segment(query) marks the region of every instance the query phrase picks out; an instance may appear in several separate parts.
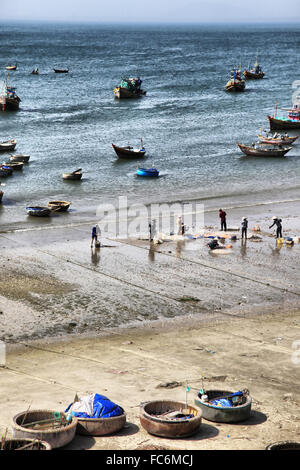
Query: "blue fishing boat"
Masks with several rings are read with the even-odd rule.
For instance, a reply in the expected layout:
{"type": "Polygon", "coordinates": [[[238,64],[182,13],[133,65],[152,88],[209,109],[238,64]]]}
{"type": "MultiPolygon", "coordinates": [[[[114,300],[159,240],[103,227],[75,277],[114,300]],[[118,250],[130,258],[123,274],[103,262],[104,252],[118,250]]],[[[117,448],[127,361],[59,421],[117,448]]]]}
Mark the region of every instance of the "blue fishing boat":
{"type": "Polygon", "coordinates": [[[37,206],[27,206],[26,209],[28,215],[33,216],[40,216],[38,217],[48,216],[51,214],[51,210],[49,207],[37,206]]]}
{"type": "Polygon", "coordinates": [[[149,177],[147,176],[154,177],[158,177],[159,175],[159,170],[158,170],[154,168],[144,169],[146,168],[138,168],[136,171],[137,175],[140,176],[144,176],[149,177]]]}

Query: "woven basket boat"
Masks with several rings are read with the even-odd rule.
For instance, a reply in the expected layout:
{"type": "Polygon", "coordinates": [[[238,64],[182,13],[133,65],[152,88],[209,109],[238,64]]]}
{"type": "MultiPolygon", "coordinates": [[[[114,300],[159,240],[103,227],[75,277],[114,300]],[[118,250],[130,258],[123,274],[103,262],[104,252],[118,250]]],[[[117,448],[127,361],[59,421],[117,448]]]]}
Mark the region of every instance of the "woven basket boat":
{"type": "Polygon", "coordinates": [[[250,395],[243,396],[242,400],[242,404],[236,406],[228,407],[223,407],[211,404],[210,405],[210,401],[218,398],[227,397],[233,393],[233,392],[221,390],[209,390],[205,392],[209,401],[205,402],[201,400],[201,396],[200,392],[195,399],[195,403],[202,411],[202,417],[207,420],[215,422],[231,423],[245,420],[249,418],[251,410],[252,399],[251,399],[250,395]]]}
{"type": "Polygon", "coordinates": [[[77,429],[76,433],[82,435],[99,436],[113,434],[121,430],[124,426],[126,422],[126,414],[125,412],[121,415],[108,418],[77,418],[78,422],[77,429]]]}

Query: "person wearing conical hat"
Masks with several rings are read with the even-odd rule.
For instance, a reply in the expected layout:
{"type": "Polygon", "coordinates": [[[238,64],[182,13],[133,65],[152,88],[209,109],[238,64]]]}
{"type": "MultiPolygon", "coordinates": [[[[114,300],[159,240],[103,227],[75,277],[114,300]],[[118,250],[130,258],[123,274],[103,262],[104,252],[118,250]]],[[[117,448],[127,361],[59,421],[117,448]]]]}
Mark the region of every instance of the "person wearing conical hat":
{"type": "Polygon", "coordinates": [[[270,227],[269,225],[269,229],[276,225],[276,238],[282,238],[282,220],[275,216],[272,217],[273,223],[270,227]]]}

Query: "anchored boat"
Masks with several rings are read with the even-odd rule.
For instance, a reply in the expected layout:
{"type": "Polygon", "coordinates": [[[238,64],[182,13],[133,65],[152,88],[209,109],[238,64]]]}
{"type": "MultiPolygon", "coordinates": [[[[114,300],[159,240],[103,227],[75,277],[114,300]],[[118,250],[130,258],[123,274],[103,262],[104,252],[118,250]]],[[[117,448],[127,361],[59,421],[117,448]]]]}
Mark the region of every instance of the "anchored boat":
{"type": "Polygon", "coordinates": [[[154,177],[158,177],[159,175],[159,170],[158,170],[154,168],[144,169],[146,168],[139,168],[136,170],[136,174],[139,176],[154,177]]]}
{"type": "Polygon", "coordinates": [[[266,145],[258,143],[258,144],[252,146],[248,146],[241,144],[237,142],[237,144],[240,149],[244,154],[248,156],[267,157],[281,157],[285,156],[286,153],[292,149],[292,147],[284,147],[280,148],[280,146],[278,146],[270,147],[270,145],[266,145]]]}
{"type": "Polygon", "coordinates": [[[245,80],[241,78],[240,71],[239,69],[233,69],[231,72],[231,76],[230,80],[226,83],[225,87],[226,91],[234,91],[232,92],[239,91],[244,91],[245,87],[245,80]]]}
{"type": "Polygon", "coordinates": [[[265,74],[262,70],[256,59],[256,63],[255,61],[254,66],[251,70],[249,66],[249,68],[244,70],[243,75],[248,79],[262,79],[265,75],[265,74]]]}
{"type": "Polygon", "coordinates": [[[119,147],[114,144],[112,144],[112,146],[118,157],[124,159],[138,158],[143,157],[146,153],[146,151],[143,145],[142,138],[141,141],[141,147],[139,148],[134,148],[128,144],[128,146],[124,147],[119,147]]]}
{"type": "Polygon", "coordinates": [[[17,143],[17,141],[13,139],[10,140],[1,142],[0,145],[0,152],[5,152],[14,150],[15,147],[17,143]]]}
{"type": "Polygon", "coordinates": [[[269,121],[271,130],[282,129],[300,129],[300,104],[294,104],[291,109],[281,108],[277,108],[277,104],[276,102],[274,116],[267,115],[269,121]],[[277,116],[277,109],[284,110],[288,112],[288,116],[277,116]]]}
{"type": "Polygon", "coordinates": [[[80,180],[82,178],[82,174],[81,169],[78,169],[71,173],[63,173],[63,179],[66,180],[80,180]]]}
{"type": "Polygon", "coordinates": [[[53,69],[55,73],[67,73],[69,72],[69,68],[65,69],[55,68],[53,69]]]}
{"type": "Polygon", "coordinates": [[[9,81],[9,76],[8,76],[6,81],[2,82],[2,87],[0,91],[0,103],[2,106],[2,111],[10,110],[11,111],[18,110],[19,108],[19,103],[21,102],[21,98],[17,95],[16,91],[16,87],[14,87],[10,86],[9,81]]]}
{"type": "Polygon", "coordinates": [[[267,144],[278,145],[291,144],[295,142],[298,138],[300,136],[290,136],[286,133],[283,135],[282,133],[281,135],[276,132],[272,135],[268,133],[264,134],[266,135],[260,134],[258,134],[259,141],[262,143],[267,144]]]}
{"type": "Polygon", "coordinates": [[[52,210],[59,212],[66,212],[71,204],[71,202],[67,201],[51,201],[48,203],[48,207],[52,210]]]}
{"type": "Polygon", "coordinates": [[[30,156],[28,155],[19,154],[15,154],[10,156],[10,161],[13,162],[17,162],[28,163],[30,158],[30,156]]]}
{"type": "Polygon", "coordinates": [[[142,90],[141,88],[142,80],[138,77],[122,77],[120,85],[114,88],[114,92],[115,98],[119,99],[126,98],[137,98],[143,95],[146,95],[146,91],[142,90]]]}

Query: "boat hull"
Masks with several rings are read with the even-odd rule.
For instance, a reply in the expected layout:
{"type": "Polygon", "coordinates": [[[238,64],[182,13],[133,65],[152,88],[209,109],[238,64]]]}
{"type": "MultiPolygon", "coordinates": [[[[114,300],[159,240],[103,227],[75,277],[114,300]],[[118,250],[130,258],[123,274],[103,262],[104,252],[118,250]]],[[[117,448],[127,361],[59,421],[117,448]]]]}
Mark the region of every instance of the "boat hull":
{"type": "Polygon", "coordinates": [[[245,80],[237,81],[229,80],[231,81],[228,81],[225,87],[226,91],[233,92],[237,92],[244,91],[245,87],[245,80]]]}
{"type": "MultiPolygon", "coordinates": [[[[245,397],[245,402],[241,405],[230,407],[221,407],[214,405],[201,401],[201,396],[199,393],[195,399],[195,405],[201,409],[203,418],[209,421],[227,423],[231,423],[243,421],[248,419],[250,415],[251,410],[252,400],[250,396],[245,397]]],[[[211,390],[204,393],[208,396],[208,401],[225,396],[232,394],[232,392],[215,390],[211,390]]]]}
{"type": "Polygon", "coordinates": [[[63,179],[66,180],[80,180],[82,177],[82,173],[63,173],[63,179]]]}
{"type": "Polygon", "coordinates": [[[10,160],[11,162],[15,162],[28,163],[30,156],[28,155],[19,155],[15,154],[17,155],[12,155],[10,156],[10,160]]]}
{"type": "Polygon", "coordinates": [[[54,69],[56,68],[53,69],[55,73],[67,73],[70,71],[67,69],[54,69]]]}
{"type": "Polygon", "coordinates": [[[45,217],[50,215],[51,213],[51,209],[47,207],[28,207],[30,206],[26,207],[26,211],[29,216],[45,217]]]}
{"type": "Polygon", "coordinates": [[[15,111],[19,109],[19,104],[21,100],[19,97],[17,98],[13,98],[15,99],[10,98],[6,98],[5,103],[6,104],[2,104],[2,109],[8,111],[15,111]]]}
{"type": "Polygon", "coordinates": [[[273,145],[278,145],[291,144],[297,140],[298,138],[298,136],[293,137],[279,138],[267,138],[261,135],[258,135],[258,137],[261,143],[273,145]]]}
{"type": "Polygon", "coordinates": [[[160,401],[156,400],[142,405],[140,411],[140,422],[143,428],[150,434],[161,437],[168,438],[182,438],[194,435],[198,432],[200,427],[202,418],[200,410],[192,406],[188,406],[188,413],[193,415],[193,418],[182,420],[178,419],[174,420],[158,417],[169,410],[173,410],[180,411],[184,409],[186,405],[180,402],[166,401],[160,401]]]}
{"type": "Polygon", "coordinates": [[[113,144],[112,145],[112,146],[118,157],[122,159],[129,159],[140,158],[145,156],[146,152],[145,150],[135,151],[120,147],[118,147],[113,144]]]}
{"type": "Polygon", "coordinates": [[[17,142],[15,140],[12,140],[8,141],[0,143],[0,152],[5,152],[14,150],[17,142]]]}
{"type": "Polygon", "coordinates": [[[270,124],[270,129],[274,130],[275,129],[300,129],[300,120],[282,119],[273,117],[268,115],[268,119],[270,124]]]}
{"type": "Polygon", "coordinates": [[[159,175],[159,171],[155,169],[139,169],[141,168],[137,169],[136,173],[138,176],[149,177],[158,177],[159,175]]]}
{"type": "Polygon", "coordinates": [[[280,150],[281,149],[267,149],[265,150],[252,148],[238,143],[238,146],[243,153],[248,156],[261,157],[284,157],[286,153],[290,150],[291,150],[291,147],[280,150]]]}
{"type": "Polygon", "coordinates": [[[142,90],[136,91],[138,92],[133,92],[129,90],[126,88],[116,87],[114,90],[114,92],[115,98],[119,99],[123,99],[138,98],[144,95],[146,95],[146,92],[142,90]]]}

